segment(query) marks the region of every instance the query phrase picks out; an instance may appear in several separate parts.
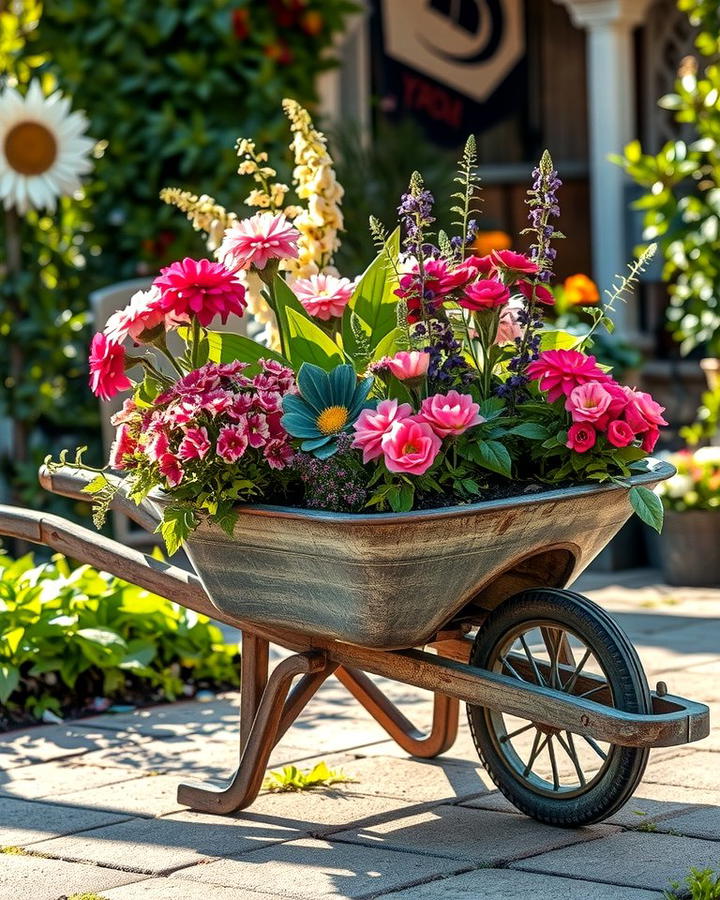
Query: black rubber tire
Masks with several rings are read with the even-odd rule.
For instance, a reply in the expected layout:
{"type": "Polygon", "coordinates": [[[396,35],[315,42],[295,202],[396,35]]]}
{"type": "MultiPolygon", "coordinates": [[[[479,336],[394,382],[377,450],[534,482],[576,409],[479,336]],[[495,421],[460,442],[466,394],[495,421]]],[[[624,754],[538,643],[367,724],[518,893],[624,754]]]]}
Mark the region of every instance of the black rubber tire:
{"type": "MultiPolygon", "coordinates": [[[[502,647],[509,633],[523,623],[541,620],[573,632],[591,648],[605,671],[612,693],[614,706],[626,712],[646,714],[651,712],[651,700],[646,678],[636,651],[625,634],[604,610],[583,596],[566,590],[537,588],[521,592],[504,602],[490,614],[477,633],[471,653],[470,664],[482,668],[491,668],[498,647],[502,647]]],[[[611,745],[602,775],[583,792],[567,797],[549,797],[537,791],[521,772],[516,772],[498,750],[493,735],[493,725],[487,708],[467,704],[469,725],[478,754],[494,783],[513,805],[526,814],[544,823],[560,827],[580,827],[607,819],[628,801],[642,778],[650,750],[611,745]]]]}

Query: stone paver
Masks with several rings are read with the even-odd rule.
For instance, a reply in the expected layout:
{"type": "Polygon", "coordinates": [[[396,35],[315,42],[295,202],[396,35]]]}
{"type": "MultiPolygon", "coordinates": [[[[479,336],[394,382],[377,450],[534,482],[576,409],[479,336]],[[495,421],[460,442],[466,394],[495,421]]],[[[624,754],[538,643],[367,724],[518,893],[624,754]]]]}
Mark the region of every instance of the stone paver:
{"type": "Polygon", "coordinates": [[[94,750],[100,750],[119,746],[121,742],[116,735],[103,729],[85,727],[79,722],[68,725],[46,725],[15,731],[0,735],[0,771],[26,765],[30,762],[44,762],[65,757],[73,757],[94,750]]]}
{"type": "Polygon", "coordinates": [[[240,859],[227,859],[175,872],[171,879],[196,879],[206,883],[235,887],[239,897],[254,898],[252,891],[272,889],[275,897],[308,900],[320,897],[362,898],[372,897],[397,888],[411,886],[440,876],[453,874],[467,868],[457,861],[408,853],[397,853],[381,847],[368,847],[311,839],[301,839],[256,851],[240,859]]]}
{"type": "Polygon", "coordinates": [[[177,774],[153,774],[149,769],[146,774],[122,782],[120,790],[115,783],[89,789],[70,792],[62,795],[62,802],[132,816],[162,816],[185,809],[177,801],[177,791],[179,779],[177,774]]]}
{"type": "MultiPolygon", "coordinates": [[[[691,837],[720,841],[720,809],[717,805],[701,809],[694,809],[674,817],[660,821],[656,826],[657,832],[664,832],[691,837]]],[[[720,867],[720,845],[718,851],[718,864],[720,867]]]]}
{"type": "Polygon", "coordinates": [[[46,859],[32,856],[4,855],[0,861],[0,900],[58,900],[62,897],[78,893],[102,892],[107,888],[129,884],[143,877],[127,872],[123,872],[94,866],[71,863],[53,859],[46,859]]]}
{"type": "Polygon", "coordinates": [[[95,765],[85,762],[92,754],[88,754],[84,757],[74,757],[56,762],[42,763],[24,767],[17,767],[4,772],[0,771],[0,796],[11,796],[19,798],[32,799],[61,796],[68,793],[77,791],[83,787],[90,788],[114,784],[141,776],[142,772],[137,769],[125,768],[109,764],[95,765]]]}
{"type": "Polygon", "coordinates": [[[120,814],[113,814],[76,806],[26,801],[0,797],[0,847],[12,847],[25,846],[57,836],[65,835],[116,823],[129,818],[120,814]]]}
{"type": "Polygon", "coordinates": [[[702,869],[707,867],[717,870],[720,866],[720,842],[702,840],[665,834],[625,832],[613,835],[601,841],[565,848],[512,864],[513,868],[585,878],[621,886],[661,890],[669,888],[670,884],[683,878],[691,867],[702,869]]]}
{"type": "Polygon", "coordinates": [[[160,874],[218,857],[237,855],[274,843],[290,840],[299,836],[298,830],[260,819],[239,821],[235,819],[216,816],[199,816],[186,812],[172,817],[153,819],[140,818],[74,835],[43,841],[33,845],[33,851],[62,859],[95,863],[103,866],[150,874],[160,874]]]}
{"type": "Polygon", "coordinates": [[[712,752],[699,749],[683,756],[649,763],[644,776],[644,781],[691,788],[712,790],[716,791],[720,789],[720,756],[712,752]]]}
{"type": "Polygon", "coordinates": [[[510,870],[485,868],[422,885],[385,896],[394,900],[487,900],[525,900],[550,897],[554,900],[660,900],[661,894],[657,892],[624,888],[620,895],[616,886],[510,870]]]}
{"type": "MultiPolygon", "coordinates": [[[[210,893],[207,885],[186,880],[162,878],[148,878],[132,884],[103,891],[103,898],[110,900],[270,900],[278,895],[254,891],[243,898],[236,888],[213,885],[210,893]]],[[[637,898],[633,897],[629,900],[644,900],[651,895],[644,894],[637,898]]]]}
{"type": "Polygon", "coordinates": [[[502,813],[456,806],[440,806],[424,812],[361,829],[338,832],[332,837],[336,840],[345,840],[370,846],[424,853],[442,857],[466,860],[477,865],[494,865],[576,843],[590,841],[612,834],[615,830],[612,826],[600,825],[574,830],[557,829],[523,817],[502,813]]]}

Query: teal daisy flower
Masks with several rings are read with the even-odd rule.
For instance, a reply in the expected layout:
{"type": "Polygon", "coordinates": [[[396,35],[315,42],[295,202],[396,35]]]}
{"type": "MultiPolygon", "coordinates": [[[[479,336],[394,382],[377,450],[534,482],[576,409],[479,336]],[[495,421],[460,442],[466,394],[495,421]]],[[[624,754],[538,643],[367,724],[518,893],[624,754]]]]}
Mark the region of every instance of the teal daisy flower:
{"type": "Polygon", "coordinates": [[[350,428],[364,409],[371,405],[366,401],[374,380],[370,377],[358,382],[354,369],[351,365],[340,365],[328,372],[313,364],[303,363],[297,375],[298,394],[287,394],[283,400],[284,414],[280,422],[289,434],[302,440],[301,449],[323,459],[330,457],[337,451],[337,436],[350,428]]]}

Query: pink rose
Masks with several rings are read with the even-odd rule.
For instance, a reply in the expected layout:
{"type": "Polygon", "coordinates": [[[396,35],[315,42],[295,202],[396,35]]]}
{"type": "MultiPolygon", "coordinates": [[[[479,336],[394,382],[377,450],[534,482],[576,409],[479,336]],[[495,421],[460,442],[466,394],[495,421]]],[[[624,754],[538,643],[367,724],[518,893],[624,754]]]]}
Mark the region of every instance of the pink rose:
{"type": "Polygon", "coordinates": [[[529,302],[533,297],[534,290],[534,297],[536,301],[549,306],[555,305],[555,297],[550,289],[540,283],[534,284],[524,281],[517,283],[517,289],[529,302]]]}
{"type": "Polygon", "coordinates": [[[119,392],[130,389],[133,385],[125,373],[125,353],[121,344],[111,341],[104,333],[97,333],[92,340],[89,360],[90,376],[89,382],[92,393],[104,400],[108,400],[119,392]]]}
{"type": "Polygon", "coordinates": [[[414,351],[399,351],[391,358],[387,360],[387,366],[392,374],[400,380],[407,380],[420,378],[424,377],[428,370],[430,359],[429,354],[424,351],[412,350],[414,351]]]}
{"type": "Polygon", "coordinates": [[[432,465],[440,451],[442,442],[429,425],[409,418],[395,422],[382,438],[382,449],[385,463],[389,471],[418,475],[424,474],[432,465]]]}
{"type": "Polygon", "coordinates": [[[595,358],[575,350],[564,350],[549,350],[541,352],[537,360],[530,363],[527,368],[527,373],[530,378],[538,380],[540,390],[547,393],[549,402],[553,402],[564,395],[568,396],[575,387],[591,381],[605,383],[612,380],[597,364],[595,358]]]}
{"type": "Polygon", "coordinates": [[[592,425],[583,423],[571,425],[568,434],[567,447],[579,453],[584,453],[593,447],[596,442],[596,432],[592,425]]]}
{"type": "Polygon", "coordinates": [[[166,453],[159,459],[159,466],[160,472],[165,478],[169,487],[175,487],[180,484],[184,476],[184,472],[177,458],[172,453],[166,453]]]}
{"type": "Polygon", "coordinates": [[[633,431],[625,421],[621,420],[615,420],[610,422],[607,428],[607,436],[608,440],[614,447],[621,448],[628,446],[633,442],[635,435],[633,431]]]}
{"type": "Polygon", "coordinates": [[[610,406],[612,399],[611,395],[601,383],[593,381],[574,387],[566,401],[565,408],[570,412],[574,422],[588,422],[597,423],[604,415],[610,406]]]}
{"type": "Polygon", "coordinates": [[[178,455],[181,459],[186,460],[195,458],[201,460],[205,457],[211,446],[205,426],[188,429],[178,449],[178,455]]]}
{"type": "Polygon", "coordinates": [[[627,400],[627,405],[625,409],[625,419],[633,430],[638,434],[658,429],[658,427],[668,424],[662,415],[664,408],[655,401],[650,394],[626,388],[625,392],[627,400]]]}
{"type": "Polygon", "coordinates": [[[244,455],[249,443],[245,430],[238,426],[226,426],[220,430],[217,445],[217,455],[227,463],[232,463],[236,462],[244,455]]]}
{"type": "Polygon", "coordinates": [[[510,297],[509,289],[499,281],[495,279],[484,279],[469,285],[464,289],[464,293],[458,300],[459,305],[471,311],[477,311],[492,310],[504,306],[510,297]]]}
{"type": "Polygon", "coordinates": [[[534,274],[539,271],[538,265],[526,256],[509,250],[492,250],[491,255],[492,259],[496,267],[501,270],[510,270],[515,273],[534,274]]]}
{"type": "Polygon", "coordinates": [[[366,465],[370,460],[377,458],[382,455],[382,438],[394,423],[407,418],[412,415],[412,407],[408,404],[398,404],[398,400],[382,400],[375,409],[366,409],[362,411],[354,424],[355,435],[352,446],[363,450],[363,461],[366,465]]]}
{"type": "Polygon", "coordinates": [[[660,435],[659,429],[654,429],[644,433],[641,447],[645,452],[650,453],[654,450],[660,435]]]}
{"type": "Polygon", "coordinates": [[[437,394],[427,398],[423,401],[417,420],[427,423],[439,437],[463,434],[468,428],[487,421],[479,413],[479,406],[469,394],[460,394],[454,390],[450,390],[447,395],[437,394]]]}

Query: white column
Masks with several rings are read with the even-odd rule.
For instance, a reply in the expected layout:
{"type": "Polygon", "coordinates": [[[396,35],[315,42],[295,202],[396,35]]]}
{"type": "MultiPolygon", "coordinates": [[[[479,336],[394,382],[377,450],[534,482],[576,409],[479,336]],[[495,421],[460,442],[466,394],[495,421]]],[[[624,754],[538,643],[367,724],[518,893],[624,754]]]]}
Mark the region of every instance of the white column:
{"type": "MultiPolygon", "coordinates": [[[[633,29],[641,23],[652,0],[556,0],[567,6],[574,24],[587,30],[587,57],[593,274],[602,291],[610,288],[616,275],[625,273],[629,251],[625,229],[627,218],[626,176],[621,168],[607,160],[610,153],[620,153],[625,145],[636,136],[633,29]]],[[[637,306],[630,301],[626,306],[620,305],[614,315],[619,334],[631,339],[638,333],[637,306]]]]}

